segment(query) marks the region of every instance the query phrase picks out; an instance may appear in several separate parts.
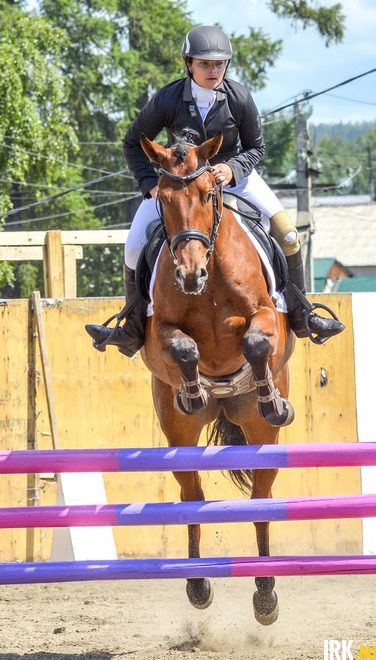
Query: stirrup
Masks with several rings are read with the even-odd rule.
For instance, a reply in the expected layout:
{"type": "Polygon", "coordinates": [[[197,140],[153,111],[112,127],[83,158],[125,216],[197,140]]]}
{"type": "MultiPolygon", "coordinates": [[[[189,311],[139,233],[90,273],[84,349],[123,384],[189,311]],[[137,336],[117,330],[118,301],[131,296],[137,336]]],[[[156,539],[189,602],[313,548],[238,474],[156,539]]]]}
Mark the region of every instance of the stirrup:
{"type": "Polygon", "coordinates": [[[312,312],[316,309],[323,309],[329,313],[331,317],[335,320],[340,321],[338,317],[331,308],[324,304],[315,302],[316,303],[310,303],[310,309],[305,307],[304,312],[304,319],[305,327],[307,331],[309,339],[314,343],[320,345],[332,337],[321,337],[313,335],[313,331],[309,328],[309,317],[312,312]]]}
{"type": "MultiPolygon", "coordinates": [[[[106,346],[110,343],[119,327],[122,320],[126,318],[131,312],[134,308],[137,302],[139,296],[137,292],[134,292],[120,312],[116,314],[114,314],[103,323],[102,325],[107,328],[108,324],[112,322],[116,318],[116,325],[112,328],[108,328],[110,332],[109,336],[101,342],[97,343],[93,341],[93,345],[98,351],[103,352],[106,350],[106,346]]],[[[127,355],[126,353],[123,354],[127,355]]]]}
{"type": "Polygon", "coordinates": [[[100,342],[98,342],[93,338],[93,347],[99,351],[103,353],[106,349],[106,345],[110,344],[116,332],[120,326],[121,319],[119,314],[115,314],[105,321],[102,325],[109,330],[109,334],[107,338],[100,342]],[[116,318],[116,325],[112,328],[107,327],[110,322],[116,318]]]}

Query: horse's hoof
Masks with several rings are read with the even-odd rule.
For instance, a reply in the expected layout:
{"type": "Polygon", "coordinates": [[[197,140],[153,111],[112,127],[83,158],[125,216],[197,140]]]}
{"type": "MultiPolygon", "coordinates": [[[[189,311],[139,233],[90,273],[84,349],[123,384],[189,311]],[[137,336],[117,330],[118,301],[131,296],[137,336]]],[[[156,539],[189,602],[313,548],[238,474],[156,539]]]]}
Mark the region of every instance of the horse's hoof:
{"type": "Polygon", "coordinates": [[[204,609],[208,608],[211,604],[213,600],[214,594],[210,581],[206,578],[196,578],[194,579],[188,579],[187,581],[186,590],[188,598],[190,602],[195,608],[200,609],[204,609]]]}
{"type": "Polygon", "coordinates": [[[279,611],[278,598],[276,592],[273,590],[266,598],[259,593],[259,591],[254,592],[253,597],[254,614],[257,622],[263,625],[271,625],[278,619],[279,611]]]}
{"type": "Polygon", "coordinates": [[[268,413],[264,413],[262,407],[263,404],[259,404],[259,412],[261,417],[270,425],[276,427],[282,427],[290,425],[293,421],[295,417],[295,413],[294,409],[292,405],[289,401],[285,399],[281,399],[283,406],[283,410],[281,415],[277,415],[274,411],[268,413]]]}

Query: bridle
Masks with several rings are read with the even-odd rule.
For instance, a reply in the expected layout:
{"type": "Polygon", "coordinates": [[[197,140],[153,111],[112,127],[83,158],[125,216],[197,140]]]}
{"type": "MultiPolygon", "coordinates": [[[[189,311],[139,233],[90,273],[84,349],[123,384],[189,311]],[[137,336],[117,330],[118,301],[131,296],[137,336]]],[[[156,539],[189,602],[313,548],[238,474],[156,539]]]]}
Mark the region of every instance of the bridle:
{"type": "MultiPolygon", "coordinates": [[[[221,187],[218,188],[214,180],[212,184],[213,188],[210,194],[213,200],[213,222],[209,235],[202,231],[197,229],[188,229],[180,231],[171,237],[168,233],[165,224],[163,216],[163,207],[160,201],[160,215],[166,238],[167,243],[172,257],[175,264],[177,264],[177,258],[175,252],[176,247],[183,241],[198,240],[207,248],[206,259],[207,263],[214,249],[214,245],[218,232],[223,213],[223,204],[221,212],[219,209],[219,199],[221,199],[221,187]]],[[[193,172],[184,176],[174,174],[162,168],[159,171],[160,175],[164,175],[176,182],[180,183],[183,187],[191,181],[196,179],[206,172],[212,172],[213,168],[208,164],[199,168],[193,172]]]]}

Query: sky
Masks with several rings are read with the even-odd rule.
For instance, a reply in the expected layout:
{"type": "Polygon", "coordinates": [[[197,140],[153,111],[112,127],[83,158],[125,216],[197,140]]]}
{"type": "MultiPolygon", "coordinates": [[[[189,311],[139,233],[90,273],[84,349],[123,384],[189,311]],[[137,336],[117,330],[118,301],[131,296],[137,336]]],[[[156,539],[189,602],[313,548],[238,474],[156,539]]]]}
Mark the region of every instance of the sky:
{"type": "MultiPolygon", "coordinates": [[[[346,17],[345,37],[341,44],[326,47],[323,39],[315,28],[302,29],[292,26],[289,20],[279,18],[267,8],[267,0],[216,0],[213,4],[198,0],[188,0],[187,9],[195,23],[210,25],[217,22],[228,32],[239,34],[248,34],[248,26],[261,29],[274,40],[283,39],[283,51],[274,68],[269,70],[267,86],[261,91],[251,92],[261,114],[267,110],[274,109],[300,98],[304,92],[317,93],[376,68],[376,0],[320,0],[321,5],[330,6],[339,1],[342,5],[342,12],[346,17]]],[[[376,121],[376,71],[309,101],[312,112],[310,120],[313,124],[324,123],[376,121]]]]}

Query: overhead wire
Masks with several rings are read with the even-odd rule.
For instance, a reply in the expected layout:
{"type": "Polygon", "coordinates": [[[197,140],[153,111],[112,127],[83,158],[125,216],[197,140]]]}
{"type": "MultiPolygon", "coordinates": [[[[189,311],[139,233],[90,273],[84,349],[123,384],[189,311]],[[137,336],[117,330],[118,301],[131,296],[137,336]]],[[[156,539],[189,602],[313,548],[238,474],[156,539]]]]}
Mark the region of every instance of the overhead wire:
{"type": "Polygon", "coordinates": [[[319,96],[327,93],[332,90],[337,88],[348,84],[354,81],[370,74],[376,72],[376,68],[373,69],[348,79],[319,92],[313,93],[304,93],[302,97],[292,102],[278,107],[263,115],[262,118],[264,118],[272,114],[276,113],[293,106],[297,103],[304,102],[308,101],[319,96]]]}
{"type": "MultiPolygon", "coordinates": [[[[91,207],[87,207],[80,209],[74,211],[64,212],[58,214],[35,218],[30,218],[23,220],[10,221],[6,226],[26,224],[29,223],[34,223],[46,220],[51,220],[72,215],[76,215],[80,213],[86,213],[97,209],[119,204],[125,201],[127,201],[132,198],[127,196],[119,200],[114,201],[105,203],[91,207]]],[[[133,198],[136,198],[140,196],[140,193],[134,193],[133,198]]]]}
{"type": "MultiPolygon", "coordinates": [[[[60,192],[33,203],[0,214],[0,218],[2,218],[17,214],[53,200],[74,191],[85,188],[92,185],[116,176],[125,176],[127,178],[134,178],[129,173],[128,167],[113,173],[106,172],[104,176],[97,178],[67,189],[61,190],[60,192]]],[[[295,103],[306,102],[321,95],[325,94],[336,88],[346,85],[358,79],[375,72],[376,68],[368,71],[348,79],[319,92],[313,93],[304,93],[301,99],[296,99],[291,103],[285,104],[274,109],[260,117],[264,119],[269,116],[275,114],[295,105],[295,103]]],[[[93,171],[101,172],[103,171],[79,164],[67,163],[59,159],[52,159],[56,162],[60,162],[70,166],[93,171]]],[[[21,147],[24,151],[30,155],[36,155],[47,160],[52,160],[49,158],[41,155],[36,152],[26,150],[21,147]]],[[[10,149],[15,149],[15,148],[0,142],[0,146],[10,149]]],[[[100,208],[106,205],[117,203],[124,200],[116,200],[118,201],[91,208],[100,208]]],[[[24,222],[35,222],[35,218],[24,222]]],[[[81,143],[84,144],[96,144],[94,143],[81,143]]],[[[76,212],[68,213],[59,215],[65,215],[76,212]]],[[[107,143],[96,143],[99,144],[109,144],[107,143]]],[[[17,225],[21,222],[17,220],[17,225]]]]}
{"type": "Polygon", "coordinates": [[[51,201],[61,197],[71,192],[81,189],[85,188],[96,183],[98,183],[111,177],[123,174],[128,169],[124,169],[117,172],[108,174],[108,175],[80,184],[33,203],[12,210],[4,213],[0,214],[0,218],[7,217],[28,210],[37,206],[51,201]]]}
{"type": "MultiPolygon", "coordinates": [[[[35,187],[39,190],[46,189],[52,189],[65,191],[66,190],[71,190],[61,186],[44,184],[40,184],[24,181],[20,181],[9,179],[0,178],[0,182],[5,183],[10,183],[16,185],[31,187],[35,187]]],[[[93,189],[95,190],[90,190],[90,194],[111,195],[119,196],[126,194],[134,194],[132,193],[125,193],[124,191],[104,190],[97,190],[93,189]]],[[[24,195],[24,191],[16,191],[13,193],[15,195],[20,194],[24,195]]]]}
{"type": "MultiPolygon", "coordinates": [[[[25,149],[24,147],[16,147],[0,142],[0,146],[12,151],[20,149],[26,154],[36,156],[40,159],[63,164],[65,166],[74,168],[78,168],[82,170],[87,170],[103,174],[111,174],[111,172],[88,166],[84,165],[80,163],[71,163],[71,162],[49,156],[44,156],[37,152],[25,149]]],[[[128,174],[125,174],[125,178],[133,178],[129,173],[128,168],[123,170],[124,173],[128,172],[128,174]]]]}

